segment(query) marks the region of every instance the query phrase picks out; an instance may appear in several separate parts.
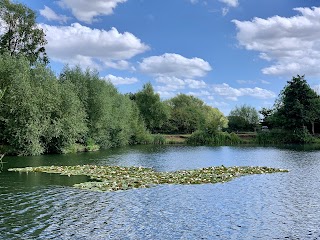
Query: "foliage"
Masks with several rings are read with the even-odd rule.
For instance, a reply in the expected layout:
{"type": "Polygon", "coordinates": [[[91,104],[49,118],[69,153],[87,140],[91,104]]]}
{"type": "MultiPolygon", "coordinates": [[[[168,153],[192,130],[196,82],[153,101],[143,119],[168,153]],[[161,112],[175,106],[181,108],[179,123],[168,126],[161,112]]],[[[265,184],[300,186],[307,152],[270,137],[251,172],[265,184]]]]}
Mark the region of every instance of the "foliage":
{"type": "Polygon", "coordinates": [[[161,145],[166,143],[166,139],[163,135],[159,134],[155,134],[154,136],[153,134],[153,144],[161,145]]]}
{"type": "Polygon", "coordinates": [[[83,175],[88,176],[97,181],[92,181],[74,185],[75,188],[97,191],[111,191],[126,190],[134,188],[145,188],[159,184],[193,184],[216,183],[229,181],[237,177],[253,174],[261,174],[281,172],[288,172],[288,170],[264,167],[228,167],[223,166],[211,167],[193,170],[184,170],[173,172],[157,172],[149,168],[137,167],[100,166],[90,165],[85,165],[81,166],[47,166],[37,167],[17,168],[9,169],[9,171],[22,172],[38,172],[53,173],[70,176],[73,175],[83,175]]]}
{"type": "Polygon", "coordinates": [[[209,134],[213,134],[218,131],[220,131],[228,126],[228,119],[224,116],[222,112],[220,112],[217,108],[213,108],[209,106],[205,105],[203,108],[205,118],[200,129],[209,133],[209,134]]]}
{"type": "Polygon", "coordinates": [[[226,127],[228,120],[224,116],[217,108],[213,108],[207,105],[201,100],[191,95],[182,94],[178,94],[178,95],[170,99],[165,102],[170,110],[170,117],[163,127],[163,132],[170,133],[180,133],[184,134],[193,132],[200,129],[204,131],[213,132],[218,131],[225,127],[226,127]]]}
{"type": "Polygon", "coordinates": [[[96,144],[103,148],[107,148],[132,144],[142,143],[146,141],[151,142],[149,134],[145,127],[144,122],[141,117],[138,109],[135,103],[130,100],[128,96],[121,95],[112,84],[101,79],[100,78],[97,72],[91,72],[88,70],[84,72],[78,67],[71,69],[66,67],[60,75],[60,81],[65,82],[70,82],[75,85],[75,92],[82,103],[87,117],[88,133],[86,139],[90,139],[96,144]]]}
{"type": "Polygon", "coordinates": [[[257,110],[253,107],[252,107],[245,105],[240,106],[240,107],[236,106],[230,113],[228,118],[229,122],[229,129],[232,131],[251,131],[255,130],[255,129],[259,123],[259,116],[257,110]]]}
{"type": "Polygon", "coordinates": [[[143,86],[143,89],[135,94],[131,95],[131,99],[133,99],[136,103],[138,107],[142,117],[143,118],[147,128],[148,129],[152,132],[157,132],[162,126],[168,118],[169,116],[169,112],[167,107],[161,102],[159,94],[155,93],[151,83],[148,83],[143,86]]]}
{"type": "Polygon", "coordinates": [[[166,102],[169,107],[171,112],[169,122],[170,123],[166,125],[171,125],[171,131],[178,133],[191,133],[199,129],[202,124],[204,124],[205,115],[203,110],[204,103],[203,101],[193,96],[184,94],[179,94],[166,102]]]}
{"type": "Polygon", "coordinates": [[[274,112],[274,109],[266,108],[262,108],[259,112],[263,117],[262,121],[262,125],[265,126],[272,127],[272,122],[271,118],[274,112]]]}
{"type": "Polygon", "coordinates": [[[28,59],[21,57],[14,57],[4,54],[0,60],[1,88],[6,88],[6,91],[1,102],[0,115],[0,126],[4,129],[1,133],[1,140],[15,148],[16,153],[23,155],[36,155],[48,152],[61,152],[63,148],[73,144],[77,141],[86,133],[87,129],[85,121],[85,115],[80,102],[73,90],[74,86],[69,84],[59,83],[52,72],[48,69],[40,65],[30,68],[28,59]]]}
{"type": "Polygon", "coordinates": [[[293,131],[281,129],[272,129],[271,131],[265,132],[259,132],[257,135],[257,143],[262,144],[281,144],[302,143],[304,144],[313,143],[315,140],[308,131],[307,129],[298,129],[293,131]]]}
{"type": "Polygon", "coordinates": [[[0,36],[0,54],[7,52],[12,56],[19,54],[21,54],[25,56],[31,64],[33,64],[38,61],[45,63],[48,63],[48,58],[47,58],[44,46],[47,43],[43,29],[37,26],[36,21],[36,16],[35,12],[26,6],[22,4],[18,4],[13,3],[9,0],[0,0],[0,21],[1,27],[4,31],[0,36]]]}
{"type": "Polygon", "coordinates": [[[234,133],[221,132],[217,132],[211,133],[204,131],[199,130],[195,132],[187,139],[187,144],[200,145],[233,145],[241,143],[241,142],[240,138],[234,133]]]}
{"type": "Polygon", "coordinates": [[[293,77],[292,80],[287,82],[287,84],[281,93],[278,102],[276,106],[275,112],[272,117],[273,124],[276,126],[284,129],[293,131],[298,129],[302,129],[309,124],[312,124],[315,120],[319,119],[320,113],[320,98],[315,91],[310,88],[303,76],[296,75],[298,77],[293,77]]]}

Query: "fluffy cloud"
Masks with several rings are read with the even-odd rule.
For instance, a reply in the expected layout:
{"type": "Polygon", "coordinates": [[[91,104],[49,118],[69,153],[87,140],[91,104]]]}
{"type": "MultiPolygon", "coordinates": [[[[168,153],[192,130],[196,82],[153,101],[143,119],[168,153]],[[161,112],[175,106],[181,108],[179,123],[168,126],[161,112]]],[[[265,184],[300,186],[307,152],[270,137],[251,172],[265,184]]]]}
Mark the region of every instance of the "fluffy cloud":
{"type": "Polygon", "coordinates": [[[144,59],[140,64],[140,69],[142,72],[156,76],[162,76],[182,78],[186,78],[201,77],[205,76],[208,72],[212,70],[212,69],[209,63],[200,58],[186,58],[178,54],[166,53],[160,56],[152,56],[144,59]]]}
{"type": "Polygon", "coordinates": [[[138,82],[138,79],[136,78],[128,78],[118,77],[110,74],[106,76],[102,79],[108,80],[106,81],[109,81],[115,85],[123,85],[132,84],[138,82]]]}
{"type": "Polygon", "coordinates": [[[56,13],[50,8],[46,6],[45,7],[45,8],[41,10],[40,9],[40,14],[44,17],[50,21],[57,21],[61,23],[66,23],[68,20],[70,18],[64,15],[59,15],[56,13]]]}
{"type": "Polygon", "coordinates": [[[298,74],[305,74],[315,76],[320,76],[320,30],[320,8],[315,7],[311,8],[294,8],[300,14],[289,18],[276,16],[265,19],[259,18],[255,18],[251,21],[243,21],[233,20],[238,30],[237,37],[239,43],[247,49],[260,52],[260,58],[271,62],[271,66],[262,69],[263,74],[281,75],[290,76],[298,74]]]}
{"type": "Polygon", "coordinates": [[[126,60],[146,51],[150,48],[139,39],[129,32],[119,33],[117,29],[113,28],[108,31],[96,29],[92,29],[84,26],[78,23],[74,23],[69,26],[53,26],[42,24],[41,27],[45,30],[48,43],[46,49],[49,56],[54,60],[64,63],[75,64],[79,64],[84,67],[93,67],[99,69],[110,67],[121,69],[129,68],[129,64],[126,60]]]}
{"type": "Polygon", "coordinates": [[[225,83],[217,85],[213,85],[213,91],[214,93],[226,98],[226,99],[235,101],[240,97],[245,96],[249,96],[262,99],[274,98],[277,95],[271,91],[264,89],[256,87],[254,88],[239,88],[237,89],[232,87],[225,83]]]}
{"type": "Polygon", "coordinates": [[[188,88],[193,89],[199,89],[204,88],[208,85],[203,81],[202,80],[186,79],[182,79],[175,77],[173,77],[161,76],[156,78],[156,82],[159,83],[164,84],[160,86],[155,87],[160,91],[166,91],[164,92],[175,91],[180,90],[188,88]]]}
{"type": "Polygon", "coordinates": [[[58,3],[61,7],[71,9],[73,15],[79,20],[88,23],[92,23],[95,19],[96,21],[95,17],[104,15],[108,15],[112,14],[114,9],[116,8],[119,3],[123,3],[127,1],[128,0],[89,0],[91,1],[85,0],[59,0],[58,3]]]}

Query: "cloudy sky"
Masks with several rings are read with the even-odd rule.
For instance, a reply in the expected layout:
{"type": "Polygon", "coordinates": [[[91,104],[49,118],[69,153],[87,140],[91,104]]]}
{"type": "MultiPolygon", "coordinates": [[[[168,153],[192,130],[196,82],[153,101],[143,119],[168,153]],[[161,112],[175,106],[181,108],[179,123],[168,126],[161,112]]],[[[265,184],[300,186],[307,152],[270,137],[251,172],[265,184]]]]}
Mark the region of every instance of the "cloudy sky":
{"type": "Polygon", "coordinates": [[[37,12],[39,25],[45,30],[48,42],[47,49],[53,71],[59,73],[65,64],[78,65],[84,68],[90,67],[98,70],[102,78],[112,81],[122,93],[135,92],[141,89],[144,83],[151,82],[163,100],[180,93],[191,94],[200,98],[210,105],[218,108],[226,115],[236,106],[245,104],[256,107],[258,111],[263,107],[271,107],[288,80],[297,74],[305,76],[311,86],[320,90],[320,0],[162,0],[21,0],[16,2],[24,3],[37,12]]]}

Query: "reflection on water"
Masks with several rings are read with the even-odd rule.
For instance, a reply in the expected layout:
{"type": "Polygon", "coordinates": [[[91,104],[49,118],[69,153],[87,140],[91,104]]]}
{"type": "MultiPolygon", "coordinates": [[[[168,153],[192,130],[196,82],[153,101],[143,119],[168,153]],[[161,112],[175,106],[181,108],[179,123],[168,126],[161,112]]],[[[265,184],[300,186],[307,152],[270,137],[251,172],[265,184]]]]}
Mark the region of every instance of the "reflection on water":
{"type": "Polygon", "coordinates": [[[183,186],[175,185],[163,185],[147,189],[135,189],[121,192],[101,193],[77,190],[70,187],[76,183],[87,181],[86,177],[71,177],[39,173],[22,174],[4,171],[0,175],[0,239],[7,239],[316,239],[320,238],[320,151],[290,148],[232,147],[195,147],[173,146],[136,146],[136,147],[117,149],[92,153],[85,153],[70,155],[56,155],[32,157],[6,157],[4,168],[46,165],[69,165],[84,164],[138,166],[152,167],[159,171],[170,171],[219,165],[232,166],[264,166],[286,168],[291,172],[262,175],[253,175],[239,178],[227,183],[183,186]]]}

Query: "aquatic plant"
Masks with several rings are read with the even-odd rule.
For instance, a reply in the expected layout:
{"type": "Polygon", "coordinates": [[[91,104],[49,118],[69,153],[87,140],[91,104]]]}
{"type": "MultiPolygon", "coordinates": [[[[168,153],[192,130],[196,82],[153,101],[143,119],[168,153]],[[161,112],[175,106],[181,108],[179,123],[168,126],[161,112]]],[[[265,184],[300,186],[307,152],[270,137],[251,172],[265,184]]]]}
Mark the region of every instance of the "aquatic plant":
{"type": "Polygon", "coordinates": [[[227,167],[223,166],[213,167],[191,170],[184,170],[172,172],[157,172],[150,168],[138,167],[101,166],[91,165],[79,165],[75,166],[43,166],[37,167],[15,168],[9,169],[9,171],[22,172],[37,172],[54,173],[71,176],[76,175],[83,175],[88,176],[95,181],[86,182],[73,185],[77,188],[98,191],[110,191],[125,190],[135,188],[145,188],[160,184],[195,184],[216,183],[229,181],[236,177],[252,174],[262,174],[280,172],[287,172],[287,170],[265,167],[227,167]]]}

